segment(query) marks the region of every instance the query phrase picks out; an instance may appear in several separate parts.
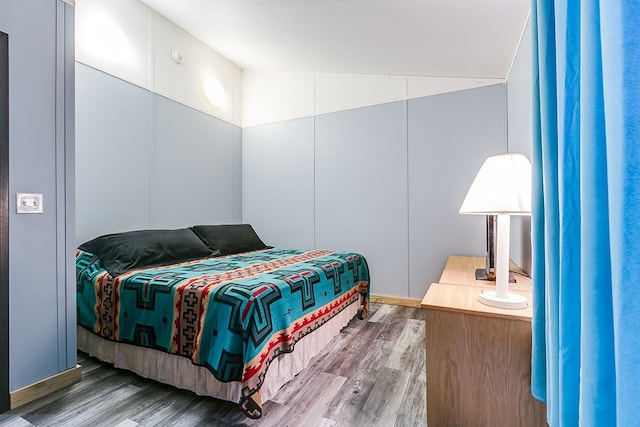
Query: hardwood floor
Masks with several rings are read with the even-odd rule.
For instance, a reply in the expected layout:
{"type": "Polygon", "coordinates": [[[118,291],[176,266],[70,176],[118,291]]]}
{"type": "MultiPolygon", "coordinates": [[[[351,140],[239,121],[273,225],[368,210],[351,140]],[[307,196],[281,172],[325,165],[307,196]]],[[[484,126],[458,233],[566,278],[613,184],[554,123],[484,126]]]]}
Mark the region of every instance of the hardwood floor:
{"type": "Polygon", "coordinates": [[[310,366],[282,388],[272,401],[264,403],[264,415],[259,421],[245,418],[234,403],[203,397],[149,380],[123,370],[117,370],[82,353],[77,356],[83,369],[81,382],[6,413],[0,415],[0,426],[119,426],[226,426],[230,425],[269,426],[426,426],[425,334],[424,315],[421,309],[372,303],[370,313],[366,321],[352,320],[322,353],[315,358],[310,366]]]}

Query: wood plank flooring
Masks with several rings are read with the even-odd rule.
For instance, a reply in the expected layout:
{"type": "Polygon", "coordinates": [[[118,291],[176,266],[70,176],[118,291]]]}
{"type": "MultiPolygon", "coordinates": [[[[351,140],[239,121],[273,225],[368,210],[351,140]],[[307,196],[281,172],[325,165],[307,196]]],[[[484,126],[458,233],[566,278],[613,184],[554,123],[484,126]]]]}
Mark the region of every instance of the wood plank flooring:
{"type": "Polygon", "coordinates": [[[284,386],[273,399],[263,405],[264,415],[260,420],[247,419],[239,410],[236,404],[200,396],[149,380],[100,362],[83,353],[78,354],[78,361],[82,366],[82,382],[0,415],[0,427],[39,426],[113,426],[122,427],[145,426],[334,426],[426,426],[425,332],[424,315],[422,309],[372,303],[370,313],[366,321],[352,320],[322,353],[316,356],[309,367],[284,386]]]}

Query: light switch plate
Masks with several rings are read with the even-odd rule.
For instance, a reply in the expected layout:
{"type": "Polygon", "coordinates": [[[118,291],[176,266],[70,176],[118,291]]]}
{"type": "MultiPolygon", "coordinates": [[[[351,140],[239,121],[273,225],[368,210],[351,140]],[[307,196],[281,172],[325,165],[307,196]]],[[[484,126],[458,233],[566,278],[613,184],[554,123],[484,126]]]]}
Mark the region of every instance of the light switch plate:
{"type": "Polygon", "coordinates": [[[25,193],[16,193],[17,209],[17,213],[43,213],[43,194],[25,193]]]}

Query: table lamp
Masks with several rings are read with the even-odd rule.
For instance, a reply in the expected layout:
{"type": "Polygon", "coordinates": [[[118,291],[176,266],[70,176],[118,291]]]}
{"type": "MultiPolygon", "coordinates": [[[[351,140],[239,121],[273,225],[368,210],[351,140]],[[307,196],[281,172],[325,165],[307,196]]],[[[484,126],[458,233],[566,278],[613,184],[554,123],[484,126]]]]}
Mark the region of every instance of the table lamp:
{"type": "Polygon", "coordinates": [[[527,299],[520,295],[509,293],[508,289],[509,281],[509,253],[510,231],[510,215],[531,215],[531,165],[528,159],[522,154],[502,154],[487,158],[480,169],[467,193],[459,212],[463,214],[490,215],[497,215],[496,274],[496,291],[482,291],[478,301],[491,306],[510,309],[519,309],[527,307],[527,299]]]}

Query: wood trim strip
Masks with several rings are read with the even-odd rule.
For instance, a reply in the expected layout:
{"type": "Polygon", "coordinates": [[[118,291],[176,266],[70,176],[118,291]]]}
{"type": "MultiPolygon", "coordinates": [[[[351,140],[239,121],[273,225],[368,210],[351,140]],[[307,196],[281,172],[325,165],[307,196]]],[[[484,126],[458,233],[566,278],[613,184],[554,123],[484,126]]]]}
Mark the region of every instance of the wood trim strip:
{"type": "Polygon", "coordinates": [[[372,294],[370,297],[370,301],[374,303],[378,303],[394,305],[403,306],[408,307],[421,308],[421,300],[417,299],[409,298],[398,297],[379,295],[372,294]]]}
{"type": "Polygon", "coordinates": [[[72,368],[16,390],[10,393],[11,403],[11,409],[14,409],[25,404],[78,382],[81,381],[81,366],[78,364],[72,368]]]}

